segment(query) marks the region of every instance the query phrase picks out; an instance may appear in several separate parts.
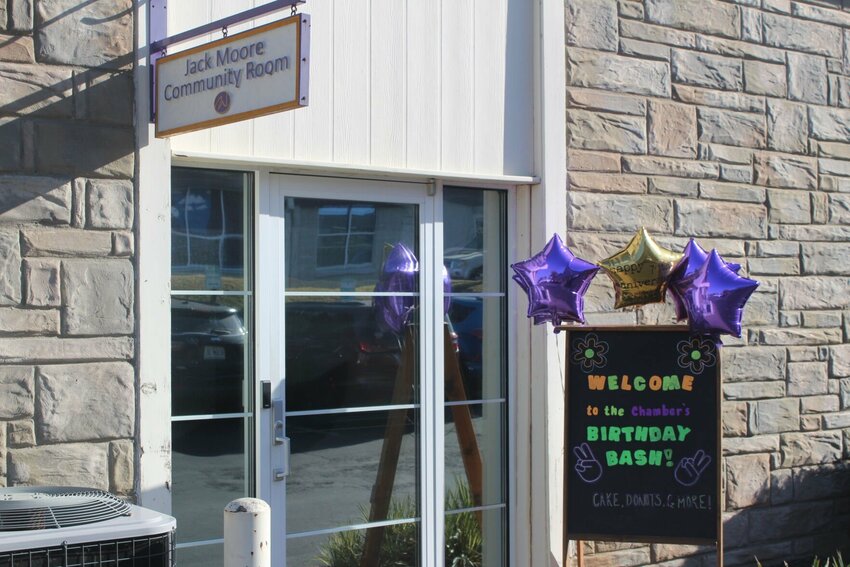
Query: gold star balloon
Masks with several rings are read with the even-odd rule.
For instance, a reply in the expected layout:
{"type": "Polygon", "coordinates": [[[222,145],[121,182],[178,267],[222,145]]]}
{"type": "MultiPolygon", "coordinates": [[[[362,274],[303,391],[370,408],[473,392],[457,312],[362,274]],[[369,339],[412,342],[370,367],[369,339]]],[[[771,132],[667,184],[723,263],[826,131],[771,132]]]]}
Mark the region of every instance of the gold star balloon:
{"type": "Polygon", "coordinates": [[[664,301],[668,275],[681,258],[682,254],[663,248],[654,241],[645,228],[641,227],[626,247],[612,256],[603,260],[598,263],[613,281],[616,297],[615,308],[640,305],[664,301]]]}

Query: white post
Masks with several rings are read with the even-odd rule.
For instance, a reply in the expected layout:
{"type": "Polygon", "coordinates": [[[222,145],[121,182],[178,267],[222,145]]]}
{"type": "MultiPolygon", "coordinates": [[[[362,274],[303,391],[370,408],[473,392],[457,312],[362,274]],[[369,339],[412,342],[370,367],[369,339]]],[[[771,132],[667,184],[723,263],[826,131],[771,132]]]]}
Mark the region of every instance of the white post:
{"type": "Polygon", "coordinates": [[[224,567],[271,567],[271,510],[268,504],[262,500],[253,498],[239,498],[229,503],[224,509],[224,567]]]}

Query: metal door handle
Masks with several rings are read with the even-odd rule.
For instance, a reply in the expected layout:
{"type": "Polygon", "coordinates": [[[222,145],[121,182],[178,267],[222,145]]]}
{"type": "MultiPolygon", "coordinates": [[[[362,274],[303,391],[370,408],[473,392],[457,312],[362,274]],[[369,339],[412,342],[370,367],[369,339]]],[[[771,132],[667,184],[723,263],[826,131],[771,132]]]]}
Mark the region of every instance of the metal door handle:
{"type": "Polygon", "coordinates": [[[273,410],[273,424],[272,441],[274,446],[282,446],[282,451],[281,460],[275,464],[282,465],[272,469],[272,476],[274,481],[282,481],[290,474],[290,440],[284,434],[284,409],[283,400],[274,400],[272,404],[273,410]]]}

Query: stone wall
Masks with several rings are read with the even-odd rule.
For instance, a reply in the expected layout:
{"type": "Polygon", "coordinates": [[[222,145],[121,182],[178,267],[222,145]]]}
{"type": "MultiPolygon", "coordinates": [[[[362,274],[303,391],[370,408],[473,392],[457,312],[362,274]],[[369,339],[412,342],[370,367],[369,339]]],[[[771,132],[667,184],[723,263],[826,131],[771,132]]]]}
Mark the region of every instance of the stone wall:
{"type": "Polygon", "coordinates": [[[134,249],[133,3],[129,0],[0,0],[0,485],[36,485],[49,484],[93,486],[132,497],[134,488],[134,442],[136,431],[134,349],[134,249]]]}
{"type": "MultiPolygon", "coordinates": [[[[850,3],[839,0],[804,2],[785,0],[567,0],[567,138],[569,165],[568,218],[570,247],[581,257],[597,261],[622,248],[641,225],[666,246],[680,251],[690,237],[743,265],[745,274],[762,282],[747,307],[743,339],[723,339],[724,398],[723,402],[726,564],[754,564],[753,556],[768,562],[834,552],[838,546],[850,543],[850,216],[850,3]]],[[[703,547],[688,546],[596,543],[585,543],[589,565],[710,565],[716,558],[703,547]]],[[[673,322],[672,304],[615,312],[609,279],[601,275],[590,289],[591,322],[635,325],[673,322]]]]}

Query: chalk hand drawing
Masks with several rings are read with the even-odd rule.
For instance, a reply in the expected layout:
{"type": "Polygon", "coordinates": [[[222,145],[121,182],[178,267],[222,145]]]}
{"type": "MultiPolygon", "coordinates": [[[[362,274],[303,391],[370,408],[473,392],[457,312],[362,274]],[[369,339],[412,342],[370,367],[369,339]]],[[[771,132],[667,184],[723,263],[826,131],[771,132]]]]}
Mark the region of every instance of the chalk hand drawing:
{"type": "Polygon", "coordinates": [[[693,486],[699,481],[702,474],[708,467],[711,462],[711,457],[702,450],[698,450],[693,457],[686,457],[682,458],[676,467],[674,473],[674,477],[678,483],[684,486],[693,486]]]}
{"type": "Polygon", "coordinates": [[[601,465],[594,455],[590,447],[586,442],[573,448],[573,452],[577,458],[575,469],[580,478],[587,483],[594,483],[600,479],[603,471],[601,465]]]}

